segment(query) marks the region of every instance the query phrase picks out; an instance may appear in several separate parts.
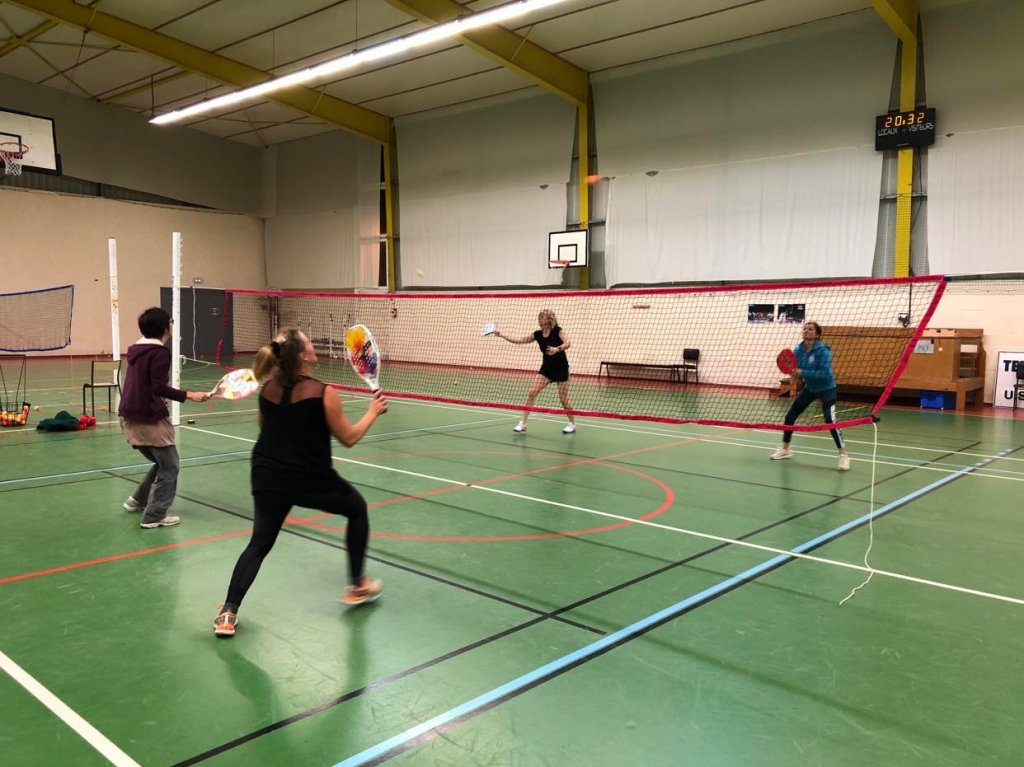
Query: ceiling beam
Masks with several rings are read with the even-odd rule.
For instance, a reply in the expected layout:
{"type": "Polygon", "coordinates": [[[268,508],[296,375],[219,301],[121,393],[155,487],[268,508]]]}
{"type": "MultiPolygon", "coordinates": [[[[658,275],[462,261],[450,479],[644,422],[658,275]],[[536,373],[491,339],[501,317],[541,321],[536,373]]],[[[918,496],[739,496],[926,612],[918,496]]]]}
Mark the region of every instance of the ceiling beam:
{"type": "MultiPolygon", "coordinates": [[[[586,106],[588,98],[588,72],[523,37],[500,26],[495,25],[463,33],[457,38],[462,42],[564,99],[578,106],[586,106]]],[[[467,9],[453,0],[385,0],[391,5],[425,22],[432,23],[442,23],[451,21],[467,14],[467,9]]]]}
{"type": "Polygon", "coordinates": [[[918,0],[872,0],[872,4],[877,12],[901,40],[908,43],[916,42],[916,36],[918,9],[918,0]]]}
{"type": "Polygon", "coordinates": [[[152,91],[161,86],[178,80],[189,75],[189,73],[183,71],[179,71],[156,79],[156,78],[125,90],[116,90],[108,95],[101,96],[98,100],[102,103],[112,103],[124,98],[130,97],[139,93],[152,91]]]}
{"type": "Polygon", "coordinates": [[[7,43],[0,47],[0,57],[5,55],[30,42],[35,38],[55,27],[59,24],[53,20],[42,23],[20,37],[13,34],[7,43]]]}
{"type": "MultiPolygon", "coordinates": [[[[111,15],[79,5],[71,0],[3,0],[8,3],[80,29],[87,29],[120,44],[164,60],[193,73],[214,79],[231,86],[242,88],[273,79],[271,74],[111,15]]],[[[266,98],[339,126],[356,134],[384,144],[389,140],[390,118],[384,115],[304,86],[295,86],[275,93],[266,98]]]]}

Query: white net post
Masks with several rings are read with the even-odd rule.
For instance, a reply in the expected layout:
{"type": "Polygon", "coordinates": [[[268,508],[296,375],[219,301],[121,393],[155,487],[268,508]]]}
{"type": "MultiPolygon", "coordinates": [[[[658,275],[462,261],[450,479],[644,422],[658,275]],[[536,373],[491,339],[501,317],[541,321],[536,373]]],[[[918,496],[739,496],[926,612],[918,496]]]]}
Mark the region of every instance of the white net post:
{"type": "MultiPolygon", "coordinates": [[[[109,273],[110,307],[111,316],[112,358],[115,362],[121,359],[119,317],[117,256],[116,239],[111,237],[108,241],[109,273]]],[[[116,413],[119,408],[120,395],[118,390],[115,390],[114,412],[116,413]]],[[[119,374],[115,370],[114,377],[119,374]]]]}
{"type": "MultiPolygon", "coordinates": [[[[180,388],[181,378],[181,341],[179,329],[180,325],[180,302],[182,263],[182,241],[180,232],[174,232],[172,238],[172,309],[171,313],[172,321],[172,346],[171,387],[180,388]]],[[[171,421],[174,426],[180,425],[180,403],[174,400],[171,405],[171,421]]]]}

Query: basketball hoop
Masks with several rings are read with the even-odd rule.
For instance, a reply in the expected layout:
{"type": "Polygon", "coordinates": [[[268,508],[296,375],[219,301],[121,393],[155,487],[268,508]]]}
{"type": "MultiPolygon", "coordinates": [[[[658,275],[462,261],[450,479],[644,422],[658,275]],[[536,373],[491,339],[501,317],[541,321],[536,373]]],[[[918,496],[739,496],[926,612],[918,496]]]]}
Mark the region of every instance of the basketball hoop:
{"type": "Polygon", "coordinates": [[[10,176],[20,176],[22,173],[22,165],[21,161],[30,148],[29,146],[18,141],[11,142],[0,142],[0,158],[2,158],[4,165],[4,174],[10,176]]]}
{"type": "Polygon", "coordinates": [[[574,262],[567,260],[559,260],[549,260],[548,265],[549,269],[563,269],[573,265],[574,262]]]}

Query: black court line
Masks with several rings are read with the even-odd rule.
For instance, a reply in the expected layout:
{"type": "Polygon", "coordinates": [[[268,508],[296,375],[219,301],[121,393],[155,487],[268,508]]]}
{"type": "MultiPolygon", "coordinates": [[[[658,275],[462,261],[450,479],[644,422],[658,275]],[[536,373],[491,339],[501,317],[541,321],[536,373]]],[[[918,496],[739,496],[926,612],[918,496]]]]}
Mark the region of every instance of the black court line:
{"type": "MultiPolygon", "coordinates": [[[[265,726],[175,764],[171,767],[189,767],[273,732],[393,683],[418,672],[432,667],[504,638],[566,612],[603,598],[611,594],[691,563],[731,545],[730,543],[719,543],[663,567],[608,588],[556,610],[476,641],[352,691],[314,707],[265,726]]],[[[870,489],[867,485],[814,507],[768,524],[747,533],[736,540],[744,540],[808,515],[870,489]]],[[[878,482],[876,486],[911,472],[927,464],[910,467],[878,482]]],[[[939,459],[956,455],[955,451],[941,455],[939,459]]],[[[976,442],[961,449],[966,450],[982,443],[976,442]]],[[[587,661],[582,660],[572,668],[587,661]]],[[[677,615],[664,621],[673,620],[677,615]]],[[[701,605],[696,605],[688,611],[701,605]]]]}
{"type": "MultiPolygon", "coordinates": [[[[755,574],[743,579],[640,629],[610,644],[544,675],[489,702],[435,727],[431,730],[396,746],[380,756],[360,763],[369,767],[373,767],[427,743],[477,716],[544,684],[609,652],[630,643],[634,640],[695,610],[714,601],[720,597],[759,580],[765,576],[799,559],[791,556],[773,565],[762,569],[755,574]]],[[[810,553],[847,535],[904,507],[901,505],[863,521],[841,533],[812,546],[802,549],[802,553],[810,553]]],[[[914,500],[924,497],[939,489],[947,487],[973,471],[969,470],[944,484],[915,496],[914,500]]],[[[998,458],[1003,458],[1022,448],[1018,447],[998,458]]]]}
{"type": "MultiPolygon", "coordinates": [[[[770,483],[756,482],[734,477],[688,471],[673,467],[660,467],[656,470],[676,476],[725,481],[731,484],[779,490],[807,495],[835,498],[832,494],[813,490],[784,488],[770,483]]],[[[643,464],[635,464],[619,458],[607,459],[587,454],[568,453],[548,447],[523,445],[524,451],[567,457],[580,460],[583,465],[616,464],[632,468],[642,467],[651,468],[643,464]]],[[[442,434],[479,443],[509,446],[507,444],[460,433],[466,429],[442,434]]],[[[677,441],[684,440],[677,445],[673,441],[660,447],[685,447],[705,441],[698,438],[680,436],[677,441]]],[[[445,458],[446,462],[476,469],[488,469],[489,467],[454,459],[445,458]]],[[[713,439],[713,435],[708,435],[707,443],[738,447],[727,443],[720,443],[713,439]]],[[[562,481],[562,484],[593,489],[589,486],[562,481]]],[[[660,436],[669,439],[674,439],[665,434],[653,435],[640,432],[644,436],[660,436]]],[[[431,458],[415,453],[406,453],[410,457],[431,458]]],[[[758,449],[757,446],[738,446],[745,449],[758,449]]],[[[778,445],[765,445],[764,449],[768,451],[778,445]]],[[[380,440],[371,444],[380,444],[388,440],[380,440]]],[[[415,435],[407,435],[407,438],[415,438],[415,435]]],[[[362,483],[370,488],[374,485],[362,483]]]]}
{"type": "MultiPolygon", "coordinates": [[[[438,575],[367,553],[366,559],[448,586],[543,617],[549,617],[545,611],[438,575]]],[[[342,544],[295,529],[295,526],[284,526],[280,532],[342,551],[346,550],[342,544]]],[[[245,514],[190,496],[179,493],[176,497],[242,519],[251,524],[254,520],[245,514]]],[[[570,619],[556,618],[559,622],[602,636],[608,632],[570,619]]],[[[107,472],[110,476],[130,482],[135,482],[130,477],[122,476],[112,472],[107,472]]]]}

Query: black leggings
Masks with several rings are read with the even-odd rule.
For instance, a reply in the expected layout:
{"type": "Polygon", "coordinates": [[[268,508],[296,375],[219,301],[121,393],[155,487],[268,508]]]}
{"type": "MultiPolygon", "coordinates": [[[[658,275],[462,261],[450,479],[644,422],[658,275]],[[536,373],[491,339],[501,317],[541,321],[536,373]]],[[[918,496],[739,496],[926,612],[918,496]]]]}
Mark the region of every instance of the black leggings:
{"type": "Polygon", "coordinates": [[[298,492],[292,493],[254,492],[254,525],[251,539],[235,565],[225,602],[225,609],[235,612],[253,583],[264,560],[272,549],[287,516],[293,505],[347,517],[346,545],[349,562],[350,581],[355,585],[362,578],[369,531],[366,501],[356,489],[339,476],[337,489],[323,492],[298,492]]]}
{"type": "MultiPolygon", "coordinates": [[[[831,388],[818,393],[811,392],[805,387],[797,395],[785,417],[785,425],[790,426],[794,425],[799,416],[812,404],[815,399],[821,399],[823,417],[826,423],[835,423],[836,388],[831,388]]],[[[841,431],[831,428],[830,432],[837,447],[841,450],[843,446],[841,431]]],[[[793,434],[793,430],[784,430],[783,438],[784,444],[789,444],[793,434]]]]}

